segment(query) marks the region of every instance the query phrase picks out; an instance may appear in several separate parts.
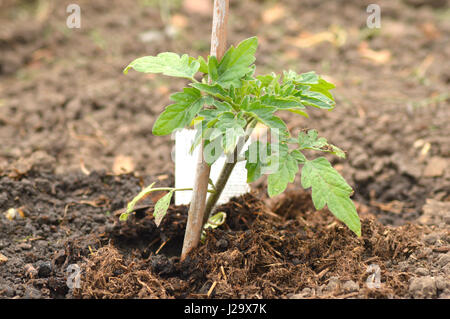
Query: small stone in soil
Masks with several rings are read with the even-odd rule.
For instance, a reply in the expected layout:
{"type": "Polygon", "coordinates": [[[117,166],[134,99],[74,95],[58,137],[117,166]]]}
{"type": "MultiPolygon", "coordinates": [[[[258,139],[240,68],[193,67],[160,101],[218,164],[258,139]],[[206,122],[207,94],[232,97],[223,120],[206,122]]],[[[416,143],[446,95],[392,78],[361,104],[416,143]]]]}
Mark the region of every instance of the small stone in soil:
{"type": "Polygon", "coordinates": [[[207,294],[212,285],[210,282],[205,282],[205,283],[200,289],[198,292],[200,294],[207,294]]]}
{"type": "Polygon", "coordinates": [[[6,286],[5,292],[5,296],[9,297],[11,298],[15,296],[15,290],[12,288],[8,286],[7,288],[6,286]]]}
{"type": "Polygon", "coordinates": [[[392,154],[395,150],[394,142],[390,136],[385,134],[386,135],[383,135],[373,143],[372,147],[376,154],[379,155],[388,155],[392,154]]]}
{"type": "Polygon", "coordinates": [[[367,153],[363,152],[352,158],[351,163],[354,167],[359,168],[366,168],[367,164],[369,160],[367,153]]]}
{"type": "Polygon", "coordinates": [[[450,276],[450,263],[448,264],[442,268],[443,273],[448,274],[446,275],[450,276]]]}
{"type": "Polygon", "coordinates": [[[48,248],[49,244],[50,243],[44,240],[38,240],[35,242],[35,246],[37,247],[44,248],[42,249],[48,248]]]}
{"type": "Polygon", "coordinates": [[[429,234],[425,236],[424,237],[424,241],[428,244],[433,245],[439,238],[439,234],[435,233],[430,233],[432,234],[429,234]]]}
{"type": "Polygon", "coordinates": [[[30,250],[32,247],[32,245],[27,243],[22,243],[18,245],[17,246],[17,247],[23,250],[30,250]]]}
{"type": "Polygon", "coordinates": [[[418,258],[422,259],[423,258],[427,258],[431,255],[432,251],[432,248],[428,247],[424,247],[424,248],[420,250],[418,254],[418,258]]]}
{"type": "Polygon", "coordinates": [[[228,248],[228,241],[224,239],[221,239],[216,242],[216,247],[222,250],[226,250],[224,249],[228,248]]]}
{"type": "Polygon", "coordinates": [[[407,261],[403,261],[398,263],[399,269],[399,270],[404,272],[408,270],[409,266],[408,262],[407,261]]]}
{"type": "Polygon", "coordinates": [[[299,258],[293,258],[291,261],[293,265],[297,265],[301,263],[301,262],[299,258]]]}
{"type": "Polygon", "coordinates": [[[447,279],[443,276],[437,276],[435,282],[436,280],[436,288],[440,291],[445,291],[445,290],[450,288],[450,283],[448,279],[447,279]]]}
{"type": "Polygon", "coordinates": [[[34,182],[37,189],[38,189],[42,192],[50,194],[52,189],[52,187],[49,181],[45,179],[40,178],[36,178],[34,182]]]}
{"type": "Polygon", "coordinates": [[[322,285],[317,288],[317,296],[322,296],[327,287],[325,284],[322,285]]]}
{"type": "Polygon", "coordinates": [[[66,259],[66,255],[65,250],[60,250],[56,252],[53,257],[53,261],[56,265],[60,265],[64,263],[66,259]]]}
{"type": "Polygon", "coordinates": [[[329,291],[334,291],[338,289],[339,289],[340,283],[340,281],[338,277],[332,276],[334,277],[330,277],[328,284],[326,287],[326,290],[329,291]]]}
{"type": "Polygon", "coordinates": [[[350,280],[348,281],[346,281],[343,285],[343,289],[345,293],[349,293],[359,291],[359,284],[354,282],[355,281],[350,280]]]}
{"type": "Polygon", "coordinates": [[[57,224],[58,221],[57,220],[55,216],[51,215],[40,215],[38,219],[38,223],[42,225],[52,225],[57,224]]]}
{"type": "Polygon", "coordinates": [[[382,158],[377,158],[376,160],[375,158],[375,163],[372,168],[373,172],[376,173],[380,173],[383,169],[386,164],[386,160],[382,158]]]}
{"type": "Polygon", "coordinates": [[[24,267],[25,273],[27,277],[31,278],[35,278],[37,276],[38,272],[35,267],[31,264],[26,264],[24,267]]]}
{"type": "Polygon", "coordinates": [[[360,184],[365,184],[372,178],[373,174],[371,171],[358,170],[353,174],[353,178],[355,181],[356,182],[360,184]]]}
{"type": "Polygon", "coordinates": [[[32,287],[27,287],[25,291],[24,298],[27,299],[39,299],[41,298],[41,294],[40,291],[32,287]]]}
{"type": "Polygon", "coordinates": [[[0,264],[5,263],[8,261],[8,258],[4,255],[0,253],[0,264]]]}
{"type": "Polygon", "coordinates": [[[104,223],[106,220],[106,216],[102,214],[97,214],[93,216],[93,220],[98,223],[104,223]]]}
{"type": "Polygon", "coordinates": [[[443,267],[447,265],[450,261],[450,253],[446,253],[448,254],[442,254],[438,259],[438,263],[440,267],[443,267]]]}
{"type": "Polygon", "coordinates": [[[7,197],[6,193],[2,192],[1,194],[0,192],[0,205],[1,207],[5,206],[8,200],[8,195],[7,197]]]}
{"type": "Polygon", "coordinates": [[[432,157],[429,161],[423,173],[424,177],[435,177],[442,176],[447,166],[447,160],[443,158],[439,157],[432,157]]]}
{"type": "Polygon", "coordinates": [[[290,299],[303,299],[312,296],[314,291],[310,288],[306,287],[301,292],[297,294],[292,294],[294,295],[290,296],[290,299]]]}
{"type": "Polygon", "coordinates": [[[38,275],[40,278],[44,278],[49,277],[52,271],[51,263],[49,262],[41,262],[38,267],[38,275]]]}
{"type": "Polygon", "coordinates": [[[173,262],[165,256],[163,255],[156,255],[150,257],[150,263],[152,270],[156,273],[160,275],[169,274],[173,272],[174,268],[173,262]]]}
{"type": "Polygon", "coordinates": [[[4,286],[0,286],[0,295],[2,295],[11,298],[15,295],[15,290],[9,286],[5,285],[4,286]]]}
{"type": "Polygon", "coordinates": [[[420,267],[416,269],[415,272],[417,275],[421,276],[425,276],[429,274],[428,270],[426,268],[420,267]]]}
{"type": "Polygon", "coordinates": [[[436,282],[434,277],[428,276],[424,276],[426,277],[414,278],[410,281],[409,291],[414,298],[431,298],[436,297],[437,293],[436,282]]]}

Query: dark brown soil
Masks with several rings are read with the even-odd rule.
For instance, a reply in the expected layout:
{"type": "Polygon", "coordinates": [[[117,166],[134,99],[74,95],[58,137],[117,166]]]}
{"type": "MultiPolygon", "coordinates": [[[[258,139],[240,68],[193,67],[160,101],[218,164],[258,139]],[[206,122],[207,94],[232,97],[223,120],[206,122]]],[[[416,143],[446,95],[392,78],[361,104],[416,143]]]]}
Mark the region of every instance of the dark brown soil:
{"type": "MultiPolygon", "coordinates": [[[[273,213],[261,202],[251,195],[246,195],[218,208],[230,214],[226,225],[220,230],[210,232],[205,244],[195,251],[184,263],[180,263],[177,256],[171,257],[162,251],[144,258],[145,250],[136,249],[136,240],[125,251],[135,250],[131,256],[123,253],[124,246],[117,248],[115,239],[112,244],[103,247],[91,256],[84,267],[86,271],[82,286],[76,295],[91,298],[171,298],[202,297],[235,298],[340,297],[365,297],[408,296],[408,281],[415,276],[412,272],[395,270],[390,263],[393,259],[398,262],[408,261],[422,245],[416,236],[424,231],[422,227],[409,225],[394,229],[383,226],[370,217],[363,220],[364,237],[358,239],[344,227],[336,223],[329,212],[315,213],[312,205],[306,210],[289,209],[290,217],[284,217],[273,213]],[[365,288],[367,266],[373,262],[382,268],[383,288],[376,291],[365,288]],[[346,291],[350,279],[362,289],[346,291]],[[304,287],[315,292],[302,295],[304,287]]],[[[142,230],[142,225],[147,224],[147,233],[158,239],[154,249],[164,241],[159,238],[177,241],[176,232],[172,235],[172,230],[164,228],[173,226],[173,218],[170,224],[166,223],[161,231],[155,231],[152,217],[147,217],[137,223],[133,228],[142,230]]],[[[303,193],[291,193],[289,199],[283,200],[283,204],[293,199],[302,198],[309,202],[308,196],[303,193]]],[[[171,214],[184,216],[175,210],[171,214]]],[[[119,231],[123,237],[122,226],[119,231]]]]}
{"type": "Polygon", "coordinates": [[[188,208],[173,206],[159,229],[154,225],[151,215],[153,198],[145,199],[150,208],[141,210],[125,224],[118,223],[118,212],[145,185],[157,180],[159,185],[173,185],[170,137],[153,137],[150,130],[157,114],[169,103],[168,95],[182,87],[185,82],[135,73],[124,76],[120,71],[135,57],[167,51],[206,56],[209,48],[210,13],[200,11],[202,0],[195,7],[182,5],[183,1],[173,1],[168,15],[153,1],[78,1],[82,11],[82,29],[66,28],[66,7],[71,1],[1,0],[0,6],[0,298],[182,298],[187,297],[242,298],[450,298],[450,190],[449,143],[450,23],[448,1],[380,1],[382,27],[378,30],[366,29],[366,1],[231,1],[230,44],[257,34],[260,44],[257,56],[257,73],[286,69],[301,71],[315,70],[336,84],[337,108],[331,112],[310,111],[310,119],[286,119],[292,131],[311,127],[347,151],[348,159],[333,162],[355,190],[354,199],[363,222],[363,237],[357,238],[325,211],[315,212],[308,193],[301,190],[298,179],[283,196],[267,199],[264,179],[252,185],[253,192],[218,208],[227,212],[227,224],[209,233],[205,243],[182,265],[178,259],[188,208]],[[80,290],[67,288],[69,265],[78,265],[83,271],[80,290]],[[381,269],[381,288],[367,288],[367,267],[376,263],[381,269]],[[119,174],[121,165],[130,174],[119,174]],[[317,41],[325,34],[326,41],[317,41]]]}

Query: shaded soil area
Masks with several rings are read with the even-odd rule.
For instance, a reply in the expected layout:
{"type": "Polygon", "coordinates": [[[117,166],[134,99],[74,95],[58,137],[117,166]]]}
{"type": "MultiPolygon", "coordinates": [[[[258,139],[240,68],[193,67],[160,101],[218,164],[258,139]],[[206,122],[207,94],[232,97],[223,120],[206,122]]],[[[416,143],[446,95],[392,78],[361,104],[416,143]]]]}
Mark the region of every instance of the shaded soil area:
{"type": "Polygon", "coordinates": [[[0,298],[178,298],[189,297],[241,298],[450,298],[450,253],[450,185],[449,150],[450,14],[448,1],[380,1],[382,28],[366,28],[368,1],[234,1],[231,5],[229,44],[257,34],[260,43],[257,55],[257,74],[286,69],[302,72],[314,70],[335,84],[336,109],[331,112],[310,111],[310,119],[285,118],[292,132],[311,127],[347,152],[347,160],[329,158],[355,190],[354,199],[363,222],[363,237],[357,238],[325,211],[315,212],[308,193],[301,190],[298,178],[284,195],[268,200],[264,178],[252,185],[252,192],[219,208],[228,214],[226,225],[208,233],[206,241],[183,265],[178,259],[187,210],[186,206],[173,207],[157,229],[150,214],[157,197],[145,199],[150,208],[140,210],[125,225],[118,222],[118,212],[144,186],[156,181],[162,186],[173,186],[172,138],[151,136],[151,128],[156,117],[169,102],[170,93],[182,89],[185,81],[134,73],[122,75],[123,67],[137,57],[168,51],[207,56],[209,49],[210,1],[169,1],[166,8],[157,1],[78,1],[82,11],[82,28],[69,30],[66,25],[68,1],[5,0],[0,5],[0,298]],[[82,270],[79,289],[69,289],[70,265],[82,270]],[[368,288],[367,279],[374,274],[372,264],[380,267],[380,288],[368,288]]]}

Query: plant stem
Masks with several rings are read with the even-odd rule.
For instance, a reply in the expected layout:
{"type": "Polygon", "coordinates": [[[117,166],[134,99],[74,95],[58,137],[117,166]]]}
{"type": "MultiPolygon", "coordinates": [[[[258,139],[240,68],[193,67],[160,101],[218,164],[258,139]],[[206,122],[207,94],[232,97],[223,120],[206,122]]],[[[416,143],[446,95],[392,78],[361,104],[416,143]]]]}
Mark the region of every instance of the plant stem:
{"type": "Polygon", "coordinates": [[[228,156],[217,181],[215,184],[215,192],[210,195],[206,204],[204,217],[203,218],[203,226],[207,223],[210,216],[214,207],[219,199],[222,193],[235,166],[239,160],[239,155],[248,139],[250,137],[251,129],[253,129],[257,122],[253,118],[247,125],[247,134],[239,139],[234,151],[228,156]]]}
{"type": "MultiPolygon", "coordinates": [[[[191,191],[194,189],[192,188],[178,188],[166,187],[163,187],[159,188],[154,188],[150,191],[152,192],[157,191],[191,191]]],[[[216,192],[214,191],[216,190],[209,190],[208,188],[207,192],[212,193],[216,192]]]]}
{"type": "Polygon", "coordinates": [[[215,182],[216,191],[210,195],[208,199],[206,204],[205,211],[203,219],[203,226],[207,222],[211,214],[212,210],[216,204],[221,195],[224,188],[237,162],[237,158],[236,155],[231,163],[227,160],[223,167],[218,179],[216,183],[215,182]]]}
{"type": "MultiPolygon", "coordinates": [[[[210,167],[204,160],[203,147],[203,140],[199,150],[199,160],[197,167],[192,198],[188,213],[188,217],[183,245],[180,261],[184,261],[189,252],[198,245],[203,228],[203,218],[205,211],[206,198],[209,181],[210,167]]],[[[213,23],[211,37],[211,45],[210,56],[216,56],[217,60],[221,59],[226,49],[226,36],[227,38],[226,26],[228,18],[229,0],[214,0],[213,19],[213,23]]]]}

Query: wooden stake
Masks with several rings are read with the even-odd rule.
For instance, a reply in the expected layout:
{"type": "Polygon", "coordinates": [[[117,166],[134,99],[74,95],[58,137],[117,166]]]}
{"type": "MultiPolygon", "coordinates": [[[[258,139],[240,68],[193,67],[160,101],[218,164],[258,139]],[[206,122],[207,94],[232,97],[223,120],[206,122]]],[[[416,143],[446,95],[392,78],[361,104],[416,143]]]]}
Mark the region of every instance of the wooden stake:
{"type": "MultiPolygon", "coordinates": [[[[185,259],[189,252],[198,245],[203,227],[203,223],[207,191],[210,172],[210,166],[205,162],[203,154],[203,144],[201,142],[199,152],[199,159],[197,164],[196,175],[193,188],[192,198],[188,214],[188,217],[181,257],[181,262],[185,259]]],[[[226,42],[227,34],[226,27],[228,18],[229,4],[229,0],[214,0],[213,23],[212,27],[210,56],[216,56],[219,62],[226,50],[226,42]]]]}

